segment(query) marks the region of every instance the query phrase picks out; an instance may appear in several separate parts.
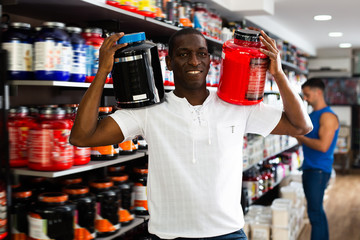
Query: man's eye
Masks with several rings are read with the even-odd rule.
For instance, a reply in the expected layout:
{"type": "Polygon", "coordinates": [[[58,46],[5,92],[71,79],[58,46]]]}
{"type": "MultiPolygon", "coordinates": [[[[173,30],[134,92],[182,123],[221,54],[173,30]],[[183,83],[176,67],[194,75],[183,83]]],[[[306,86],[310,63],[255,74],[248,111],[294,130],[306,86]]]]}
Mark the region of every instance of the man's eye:
{"type": "Polygon", "coordinates": [[[180,53],[179,56],[182,57],[187,57],[189,55],[186,53],[180,53]]]}
{"type": "Polygon", "coordinates": [[[208,53],[206,52],[200,52],[199,55],[203,57],[207,57],[208,55],[208,53]]]}

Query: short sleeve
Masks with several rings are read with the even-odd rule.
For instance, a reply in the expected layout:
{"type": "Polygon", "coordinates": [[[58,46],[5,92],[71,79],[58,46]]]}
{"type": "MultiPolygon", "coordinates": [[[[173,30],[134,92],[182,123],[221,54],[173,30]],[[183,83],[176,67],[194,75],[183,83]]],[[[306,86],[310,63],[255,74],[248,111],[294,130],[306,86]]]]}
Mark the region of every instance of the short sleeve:
{"type": "Polygon", "coordinates": [[[133,110],[121,109],[110,115],[113,118],[120,128],[125,138],[124,141],[130,140],[134,138],[138,135],[143,135],[144,137],[144,128],[146,120],[146,109],[139,109],[133,110]]]}
{"type": "Polygon", "coordinates": [[[248,133],[258,134],[264,136],[264,137],[270,134],[272,130],[276,127],[280,120],[281,119],[282,111],[281,109],[265,104],[261,102],[261,103],[258,104],[253,106],[249,113],[246,126],[245,132],[248,133]]]}

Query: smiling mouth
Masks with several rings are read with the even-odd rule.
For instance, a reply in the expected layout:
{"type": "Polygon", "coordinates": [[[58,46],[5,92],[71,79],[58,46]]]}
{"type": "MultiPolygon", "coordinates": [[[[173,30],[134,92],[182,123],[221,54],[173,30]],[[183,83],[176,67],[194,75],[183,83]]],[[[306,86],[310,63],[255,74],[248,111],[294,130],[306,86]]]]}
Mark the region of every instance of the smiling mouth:
{"type": "Polygon", "coordinates": [[[187,71],[188,74],[199,74],[202,72],[200,71],[197,70],[193,71],[187,71]]]}

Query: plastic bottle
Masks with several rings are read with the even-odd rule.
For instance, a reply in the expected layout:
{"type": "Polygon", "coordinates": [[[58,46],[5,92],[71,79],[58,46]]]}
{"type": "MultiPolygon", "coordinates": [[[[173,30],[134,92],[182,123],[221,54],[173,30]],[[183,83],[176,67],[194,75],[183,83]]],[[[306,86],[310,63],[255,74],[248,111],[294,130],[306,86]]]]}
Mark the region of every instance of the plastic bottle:
{"type": "Polygon", "coordinates": [[[121,108],[133,108],[146,106],[162,102],[164,95],[164,88],[161,69],[158,52],[157,45],[144,39],[146,39],[144,32],[124,35],[117,43],[127,43],[129,44],[125,47],[116,51],[114,57],[114,66],[112,71],[115,99],[116,97],[117,106],[121,108]]]}
{"type": "MultiPolygon", "coordinates": [[[[99,50],[104,40],[104,38],[102,38],[102,29],[98,28],[87,28],[83,31],[82,35],[85,40],[86,45],[86,79],[85,81],[90,83],[93,81],[96,74],[98,70],[99,52],[99,50]]],[[[109,76],[106,80],[106,84],[110,82],[110,79],[109,76]]]]}
{"type": "Polygon", "coordinates": [[[34,118],[29,116],[29,109],[23,105],[18,107],[10,108],[9,112],[8,121],[9,143],[9,157],[10,163],[9,161],[11,167],[23,167],[27,166],[28,162],[28,138],[29,130],[37,125],[34,118]]]}
{"type": "Polygon", "coordinates": [[[120,201],[119,216],[119,221],[123,227],[131,223],[134,219],[134,215],[132,209],[131,211],[132,195],[132,184],[129,183],[129,175],[125,173],[116,173],[118,174],[113,174],[109,177],[110,179],[114,184],[114,186],[118,188],[120,192],[120,197],[121,197],[120,201]]]}
{"type": "Polygon", "coordinates": [[[26,240],[28,236],[29,231],[28,226],[28,222],[27,213],[30,209],[33,200],[32,191],[28,189],[21,187],[20,187],[13,188],[12,193],[11,220],[12,218],[12,239],[21,240],[26,240]]]}
{"type": "Polygon", "coordinates": [[[0,239],[4,239],[7,237],[8,233],[7,224],[8,224],[7,217],[7,194],[5,182],[2,178],[1,176],[0,178],[0,239]]]}
{"type": "Polygon", "coordinates": [[[209,35],[208,25],[209,21],[209,13],[207,9],[207,3],[197,2],[193,5],[195,5],[194,10],[194,21],[193,19],[194,24],[194,28],[198,30],[204,34],[205,35],[209,35]]]}
{"type": "Polygon", "coordinates": [[[69,195],[69,201],[74,204],[75,204],[76,208],[75,227],[75,235],[74,240],[79,240],[88,239],[88,240],[96,238],[95,223],[96,213],[96,199],[95,195],[90,193],[88,187],[78,184],[71,184],[64,187],[63,192],[69,195]]]}
{"type": "Polygon", "coordinates": [[[105,179],[103,180],[95,180],[90,183],[90,191],[96,195],[97,207],[97,215],[95,223],[96,233],[97,231],[97,237],[105,237],[110,236],[116,233],[120,228],[119,218],[118,214],[119,204],[118,194],[115,188],[113,188],[113,182],[105,179]]]}
{"type": "MultiPolygon", "coordinates": [[[[118,157],[118,153],[116,150],[114,145],[107,145],[105,146],[91,147],[91,160],[112,160],[117,158],[118,157]]],[[[108,116],[112,111],[112,107],[100,107],[99,110],[99,119],[102,119],[108,116]]]]}
{"type": "Polygon", "coordinates": [[[70,77],[69,81],[76,82],[85,82],[86,72],[86,47],[84,38],[81,35],[82,29],[78,27],[67,27],[66,30],[68,32],[70,39],[72,50],[72,60],[70,73],[70,77]]]}
{"type": "Polygon", "coordinates": [[[232,104],[245,105],[253,105],[262,101],[264,93],[264,89],[266,78],[266,74],[269,60],[267,56],[260,51],[261,43],[259,38],[260,34],[259,32],[251,30],[240,30],[235,32],[235,39],[229,40],[224,43],[223,47],[220,78],[217,94],[223,100],[232,104]]]}
{"type": "Polygon", "coordinates": [[[40,112],[38,124],[29,131],[29,157],[28,168],[41,171],[58,171],[68,169],[73,166],[73,147],[69,142],[70,132],[73,124],[72,124],[71,120],[65,118],[65,110],[60,108],[45,108],[40,110],[40,112]]]}
{"type": "Polygon", "coordinates": [[[68,195],[63,193],[57,192],[52,192],[50,193],[44,193],[39,195],[37,203],[33,206],[29,212],[28,216],[29,224],[29,240],[54,240],[52,239],[61,240],[67,240],[74,239],[74,225],[75,209],[75,205],[68,203],[68,195]]]}
{"type": "Polygon", "coordinates": [[[72,51],[69,37],[65,30],[65,24],[60,22],[44,22],[40,31],[35,41],[35,79],[40,80],[68,81],[70,76],[71,62],[72,51]]]}
{"type": "Polygon", "coordinates": [[[134,183],[134,187],[135,197],[134,206],[135,214],[138,215],[149,215],[148,211],[147,194],[147,178],[148,170],[146,166],[140,166],[142,167],[138,167],[134,168],[135,178],[134,183]]]}
{"type": "Polygon", "coordinates": [[[18,22],[14,22],[10,24],[9,29],[4,33],[2,46],[4,50],[8,50],[8,75],[10,80],[28,80],[33,78],[33,55],[30,26],[32,26],[28,23],[18,22]]]}

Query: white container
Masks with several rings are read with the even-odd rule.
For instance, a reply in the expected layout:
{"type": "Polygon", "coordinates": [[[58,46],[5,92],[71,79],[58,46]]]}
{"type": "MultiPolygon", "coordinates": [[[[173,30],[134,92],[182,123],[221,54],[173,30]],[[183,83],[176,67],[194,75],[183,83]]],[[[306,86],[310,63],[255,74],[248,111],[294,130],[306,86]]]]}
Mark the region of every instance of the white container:
{"type": "Polygon", "coordinates": [[[291,238],[291,231],[289,227],[279,227],[273,226],[272,229],[272,239],[275,240],[290,240],[291,238]]]}
{"type": "Polygon", "coordinates": [[[270,229],[271,224],[270,224],[266,221],[267,220],[263,221],[260,219],[251,224],[251,240],[270,240],[270,229]]]}
{"type": "Polygon", "coordinates": [[[282,227],[288,227],[290,223],[291,218],[291,214],[292,200],[280,198],[274,200],[271,206],[272,212],[272,222],[273,226],[282,227]]]}

